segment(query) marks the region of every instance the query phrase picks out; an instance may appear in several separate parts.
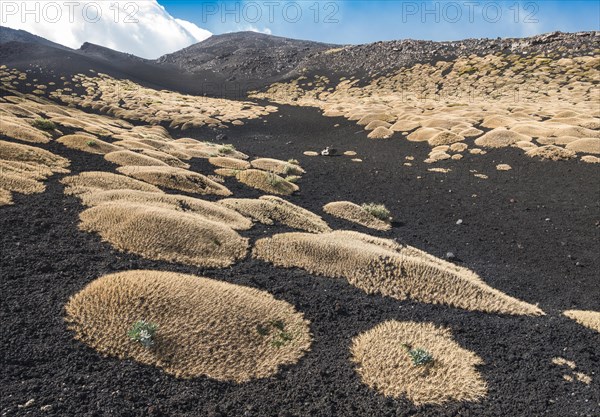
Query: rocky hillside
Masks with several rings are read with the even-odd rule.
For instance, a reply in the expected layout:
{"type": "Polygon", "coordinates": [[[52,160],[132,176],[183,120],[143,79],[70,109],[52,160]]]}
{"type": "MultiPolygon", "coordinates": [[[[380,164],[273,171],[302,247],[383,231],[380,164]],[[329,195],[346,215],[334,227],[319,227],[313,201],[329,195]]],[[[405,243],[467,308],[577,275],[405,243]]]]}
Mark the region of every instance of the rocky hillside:
{"type": "Polygon", "coordinates": [[[173,64],[187,72],[212,71],[222,74],[229,81],[241,79],[270,80],[277,78],[284,78],[306,61],[310,62],[318,53],[332,49],[335,45],[279,37],[253,32],[239,32],[213,36],[204,41],[158,59],[159,64],[173,64]]]}

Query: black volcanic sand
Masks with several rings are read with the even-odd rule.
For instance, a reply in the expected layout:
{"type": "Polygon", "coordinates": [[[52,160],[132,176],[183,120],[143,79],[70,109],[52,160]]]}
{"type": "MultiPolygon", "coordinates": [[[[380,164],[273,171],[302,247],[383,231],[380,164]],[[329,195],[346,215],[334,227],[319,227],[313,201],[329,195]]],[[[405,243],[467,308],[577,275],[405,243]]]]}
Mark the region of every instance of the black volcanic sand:
{"type": "MultiPolygon", "coordinates": [[[[353,229],[399,240],[441,257],[451,250],[464,265],[476,271],[491,285],[508,294],[542,307],[549,315],[542,317],[500,316],[368,295],[340,280],[314,276],[297,269],[279,269],[249,258],[231,268],[216,270],[152,261],[116,251],[96,235],[80,232],[77,227],[81,205],[76,198],[64,196],[58,175],[49,180],[45,194],[15,197],[16,205],[0,207],[1,337],[0,415],[114,416],[438,416],[600,416],[600,335],[559,314],[569,308],[600,310],[598,167],[578,162],[544,162],[530,159],[514,149],[493,150],[482,156],[466,155],[462,161],[423,164],[430,147],[400,139],[369,141],[363,129],[341,118],[323,118],[318,110],[281,106],[279,113],[227,130],[228,141],[252,156],[296,158],[307,171],[299,183],[301,190],[289,200],[322,215],[335,228],[353,229]],[[310,320],[314,339],[311,350],[294,366],[286,366],[274,377],[241,384],[222,383],[204,377],[181,381],[153,367],[102,356],[73,338],[63,322],[64,306],[70,296],[95,279],[110,272],[143,268],[191,273],[265,290],[292,304],[310,320]],[[489,386],[489,394],[482,402],[416,407],[406,400],[385,398],[361,383],[349,358],[351,338],[387,319],[426,321],[449,327],[459,344],[481,356],[486,364],[478,368],[489,386]],[[322,213],[324,203],[345,199],[357,202],[384,202],[397,220],[391,232],[375,233],[322,213]],[[576,361],[579,370],[595,378],[591,385],[565,381],[562,376],[571,372],[550,363],[555,355],[576,361]],[[330,144],[342,151],[355,150],[364,163],[351,162],[350,157],[305,157],[304,150],[320,150],[330,144]],[[449,174],[427,172],[429,167],[452,167],[449,174]],[[497,163],[510,163],[513,171],[496,172],[497,163]],[[402,166],[407,155],[415,156],[414,167],[402,166]],[[475,178],[469,169],[488,175],[488,180],[475,178]],[[29,408],[18,408],[32,398],[36,401],[29,408]],[[39,409],[50,404],[49,412],[39,409]]],[[[115,167],[98,156],[70,150],[57,143],[41,146],[71,159],[73,173],[90,170],[114,171],[115,167]]],[[[287,229],[259,225],[244,234],[254,239],[287,229]]],[[[227,185],[238,198],[261,195],[227,178],[227,185]]],[[[201,129],[172,134],[213,140],[217,132],[201,129]]],[[[213,168],[205,160],[196,159],[192,168],[208,174],[213,168]]]]}

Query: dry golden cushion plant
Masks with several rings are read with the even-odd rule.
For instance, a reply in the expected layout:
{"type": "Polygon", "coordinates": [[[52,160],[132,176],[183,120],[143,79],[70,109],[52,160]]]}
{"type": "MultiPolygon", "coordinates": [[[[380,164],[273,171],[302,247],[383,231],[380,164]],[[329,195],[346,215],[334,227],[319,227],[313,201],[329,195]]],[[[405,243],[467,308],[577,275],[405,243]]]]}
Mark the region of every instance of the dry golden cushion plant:
{"type": "Polygon", "coordinates": [[[129,190],[136,190],[150,192],[163,193],[157,186],[122,175],[115,174],[107,172],[91,171],[81,173],[77,175],[66,177],[61,180],[61,183],[65,185],[65,194],[70,195],[78,195],[89,192],[124,189],[129,190]]]}
{"type": "Polygon", "coordinates": [[[0,134],[16,139],[33,143],[49,143],[52,137],[47,133],[33,127],[27,123],[18,119],[14,119],[4,120],[4,117],[1,124],[0,122],[0,134]]]}
{"type": "Polygon", "coordinates": [[[356,365],[356,370],[365,384],[386,396],[398,398],[405,397],[416,405],[433,404],[439,405],[453,401],[478,401],[487,395],[487,385],[475,366],[484,364],[482,359],[472,352],[463,348],[453,340],[450,330],[427,323],[405,322],[392,320],[384,322],[354,338],[351,347],[352,360],[356,365]],[[419,365],[414,364],[409,351],[421,348],[431,355],[431,362],[419,365]]]}
{"type": "Polygon", "coordinates": [[[211,194],[224,196],[228,196],[232,194],[225,186],[221,185],[201,174],[191,171],[167,166],[163,167],[145,166],[141,167],[137,166],[125,166],[117,169],[117,171],[123,174],[154,185],[185,192],[197,194],[211,194]]]}
{"type": "Polygon", "coordinates": [[[242,237],[226,224],[210,220],[200,215],[164,208],[149,206],[143,204],[117,201],[103,204],[87,209],[80,214],[80,229],[89,232],[95,232],[117,249],[137,254],[146,258],[207,267],[227,267],[247,256],[248,239],[242,237]]]}
{"type": "Polygon", "coordinates": [[[223,168],[227,168],[236,170],[240,170],[247,169],[251,166],[249,162],[241,159],[234,158],[228,157],[218,156],[216,157],[212,157],[208,159],[208,162],[217,167],[223,168]]]}
{"type": "Polygon", "coordinates": [[[336,217],[344,219],[361,225],[370,228],[377,230],[391,230],[391,224],[380,219],[368,212],[360,206],[354,203],[347,201],[340,201],[338,202],[333,202],[326,204],[323,208],[325,212],[336,217]]]}
{"type": "Polygon", "coordinates": [[[122,150],[118,151],[112,152],[104,155],[104,159],[108,161],[116,164],[120,166],[169,166],[166,163],[158,159],[145,155],[127,150],[122,150]]]}
{"type": "Polygon", "coordinates": [[[103,155],[112,152],[122,150],[122,148],[87,134],[74,134],[63,136],[56,141],[69,148],[78,150],[90,153],[103,155]]]}
{"type": "Polygon", "coordinates": [[[569,318],[584,326],[596,331],[600,333],[600,312],[595,311],[583,310],[568,310],[563,312],[564,315],[569,318]]]}
{"type": "Polygon", "coordinates": [[[319,216],[305,209],[280,198],[275,196],[263,196],[257,199],[237,199],[233,198],[220,200],[219,204],[232,209],[253,220],[267,225],[271,225],[277,222],[293,228],[313,233],[320,233],[332,231],[326,222],[319,216]]]}
{"type": "Polygon", "coordinates": [[[146,206],[153,206],[200,215],[210,220],[223,223],[236,230],[249,230],[252,226],[252,222],[241,214],[234,210],[219,204],[199,199],[186,196],[126,189],[112,190],[91,192],[80,195],[83,204],[87,206],[96,206],[104,203],[116,201],[142,204],[146,206]]]}
{"type": "Polygon", "coordinates": [[[55,173],[67,173],[70,171],[66,168],[71,164],[69,160],[45,150],[37,147],[9,142],[0,140],[0,159],[11,161],[22,162],[32,164],[37,164],[45,166],[52,170],[55,173]]]}
{"type": "Polygon", "coordinates": [[[557,146],[553,145],[544,145],[546,146],[537,147],[526,151],[525,154],[530,157],[535,158],[539,158],[545,160],[557,161],[562,160],[567,160],[575,157],[576,153],[574,151],[557,146]]]}
{"type": "Polygon", "coordinates": [[[283,233],[256,241],[253,256],[281,267],[300,267],[311,273],[334,278],[344,278],[352,285],[370,294],[379,294],[402,300],[409,298],[417,301],[434,304],[444,304],[463,309],[505,314],[539,315],[544,314],[538,307],[513,298],[489,286],[474,272],[442,260],[410,246],[403,246],[391,240],[377,238],[357,232],[345,231],[336,231],[317,235],[305,233],[283,233]]]}
{"type": "Polygon", "coordinates": [[[297,185],[285,180],[285,179],[274,173],[255,169],[249,169],[238,172],[236,175],[238,181],[246,185],[270,194],[287,195],[291,195],[299,189],[297,185]]]}
{"type": "Polygon", "coordinates": [[[269,158],[259,158],[251,161],[251,167],[265,171],[272,172],[276,174],[285,176],[290,175],[301,175],[305,173],[304,169],[299,166],[295,164],[280,160],[269,158]]]}
{"type": "Polygon", "coordinates": [[[222,381],[244,382],[252,379],[269,377],[277,373],[280,366],[294,364],[309,350],[311,342],[308,321],[287,302],[278,300],[265,291],[196,276],[163,271],[127,271],[103,276],[87,285],[83,290],[71,297],[66,306],[66,321],[77,339],[104,354],[159,367],[169,374],[182,378],[191,378],[203,376],[222,381]],[[143,320],[157,326],[151,347],[145,347],[128,337],[128,332],[136,322],[143,320]]]}

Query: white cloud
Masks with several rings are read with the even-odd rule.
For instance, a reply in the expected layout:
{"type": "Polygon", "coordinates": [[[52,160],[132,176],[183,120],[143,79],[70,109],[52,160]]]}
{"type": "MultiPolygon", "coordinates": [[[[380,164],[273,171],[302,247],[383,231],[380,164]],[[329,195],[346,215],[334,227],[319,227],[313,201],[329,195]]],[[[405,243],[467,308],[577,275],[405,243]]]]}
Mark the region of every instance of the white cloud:
{"type": "Polygon", "coordinates": [[[271,29],[267,27],[260,29],[257,27],[253,25],[237,25],[235,29],[231,31],[226,32],[224,33],[229,33],[243,31],[248,31],[266,34],[271,36],[272,32],[271,29]]]}
{"type": "Polygon", "coordinates": [[[91,1],[69,1],[38,0],[23,2],[14,2],[2,1],[0,7],[1,25],[16,29],[21,29],[72,48],[78,48],[86,41],[146,58],[155,58],[175,51],[201,41],[211,36],[210,32],[201,28],[190,22],[172,17],[156,0],[91,1]]]}

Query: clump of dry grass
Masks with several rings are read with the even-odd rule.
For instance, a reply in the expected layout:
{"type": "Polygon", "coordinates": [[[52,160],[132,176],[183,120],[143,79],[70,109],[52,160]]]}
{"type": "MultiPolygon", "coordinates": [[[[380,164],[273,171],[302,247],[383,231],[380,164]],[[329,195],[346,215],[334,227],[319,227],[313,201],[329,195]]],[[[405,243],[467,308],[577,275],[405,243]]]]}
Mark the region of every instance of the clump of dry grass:
{"type": "Polygon", "coordinates": [[[291,195],[299,189],[297,185],[285,180],[285,179],[274,173],[255,169],[248,169],[236,173],[236,177],[238,181],[253,188],[272,194],[285,195],[291,195]]]}
{"type": "Polygon", "coordinates": [[[508,171],[512,169],[512,167],[510,165],[506,164],[498,164],[496,167],[497,170],[500,171],[508,171]]]}
{"type": "Polygon", "coordinates": [[[104,239],[120,250],[134,253],[150,259],[182,263],[207,267],[227,267],[246,256],[248,240],[243,238],[226,224],[209,220],[199,215],[136,203],[122,202],[117,201],[103,204],[90,208],[80,214],[80,229],[89,232],[96,232],[104,239]]]}
{"type": "Polygon", "coordinates": [[[325,212],[334,216],[340,218],[359,224],[366,227],[378,230],[391,230],[391,225],[389,222],[389,216],[386,221],[379,218],[364,208],[354,203],[347,201],[341,201],[339,202],[333,202],[326,204],[323,208],[325,212]]]}
{"type": "Polygon", "coordinates": [[[67,135],[63,136],[56,141],[69,148],[78,150],[94,154],[98,154],[102,155],[121,150],[123,149],[119,147],[87,134],[75,134],[71,135],[67,135]]]}
{"type": "Polygon", "coordinates": [[[109,202],[127,202],[165,208],[173,210],[201,215],[209,220],[226,224],[230,227],[237,230],[246,230],[251,228],[252,222],[236,211],[219,204],[203,200],[185,196],[126,189],[117,190],[99,191],[84,194],[80,196],[83,204],[87,206],[95,206],[109,202]]]}
{"type": "Polygon", "coordinates": [[[76,338],[103,354],[136,361],[161,368],[166,372],[179,378],[191,378],[203,376],[222,381],[245,382],[253,379],[269,377],[277,373],[280,366],[294,364],[309,350],[311,342],[309,322],[287,302],[278,300],[265,291],[196,276],[162,271],[127,271],[103,276],[87,285],[83,290],[71,297],[65,307],[68,326],[74,333],[76,338]],[[130,339],[127,334],[133,324],[141,320],[157,325],[152,348],[146,348],[130,339]]]}
{"type": "Polygon", "coordinates": [[[569,142],[566,146],[566,149],[572,151],[579,153],[592,154],[600,154],[600,139],[596,138],[585,138],[569,142]]]}
{"type": "Polygon", "coordinates": [[[381,239],[355,232],[343,231],[336,231],[317,235],[302,233],[285,233],[257,240],[252,255],[278,266],[303,268],[309,272],[335,278],[344,278],[351,284],[370,294],[380,294],[401,300],[409,298],[422,302],[434,304],[444,304],[463,309],[505,314],[539,315],[544,314],[539,308],[511,297],[489,286],[474,272],[442,260],[409,246],[402,246],[391,240],[381,239]]]}
{"type": "Polygon", "coordinates": [[[70,164],[69,160],[45,150],[35,147],[27,145],[13,143],[0,140],[0,159],[44,166],[51,170],[54,173],[66,173],[70,172],[67,168],[70,164]]]}
{"type": "Polygon", "coordinates": [[[213,181],[201,174],[183,169],[165,166],[166,167],[157,167],[151,166],[147,167],[129,166],[117,168],[117,171],[123,174],[146,182],[154,185],[190,193],[201,194],[211,194],[225,196],[231,195],[231,192],[224,186],[213,181]]]}
{"type": "Polygon", "coordinates": [[[374,128],[367,136],[368,138],[375,139],[387,139],[393,136],[394,132],[394,131],[388,128],[383,126],[381,126],[374,128]]]}
{"type": "Polygon", "coordinates": [[[305,173],[305,172],[299,165],[284,161],[270,158],[260,158],[252,161],[250,165],[254,168],[284,176],[291,175],[301,175],[305,173]]]}
{"type": "Polygon", "coordinates": [[[584,326],[596,331],[600,333],[600,312],[595,311],[583,310],[568,310],[563,312],[564,315],[569,318],[584,326]]]}
{"type": "Polygon", "coordinates": [[[166,163],[158,159],[145,155],[127,150],[122,150],[118,151],[112,152],[104,155],[104,159],[110,162],[112,162],[120,166],[169,166],[166,163]]]}
{"type": "Polygon", "coordinates": [[[280,198],[273,196],[263,196],[258,199],[228,199],[220,200],[219,204],[234,210],[254,221],[267,225],[271,225],[277,222],[293,228],[313,233],[322,233],[332,231],[321,217],[305,209],[280,198]]]}
{"type": "Polygon", "coordinates": [[[4,117],[1,124],[0,122],[0,134],[16,139],[27,142],[36,143],[49,143],[52,136],[45,132],[43,132],[30,126],[25,123],[20,123],[18,119],[12,119],[14,118],[4,120],[4,117]]]}
{"type": "Polygon", "coordinates": [[[545,160],[557,161],[562,160],[567,160],[573,158],[576,154],[574,151],[566,149],[553,145],[547,145],[545,146],[537,147],[526,151],[525,154],[530,157],[534,158],[535,157],[545,160]]]}
{"type": "Polygon", "coordinates": [[[238,170],[242,170],[250,168],[251,164],[247,161],[235,158],[225,157],[212,157],[207,160],[213,165],[222,168],[238,170]]]}
{"type": "Polygon", "coordinates": [[[351,347],[352,360],[357,366],[357,371],[365,384],[386,396],[398,398],[405,397],[416,405],[433,404],[440,405],[452,401],[478,401],[487,395],[487,384],[476,369],[476,365],[483,365],[483,360],[474,353],[462,347],[453,340],[450,330],[430,323],[402,322],[393,320],[384,322],[354,338],[351,347]],[[431,355],[433,361],[417,366],[411,359],[409,348],[422,349],[431,355]]]}
{"type": "Polygon", "coordinates": [[[428,142],[430,146],[450,145],[455,143],[462,142],[465,138],[458,134],[454,133],[450,131],[441,131],[429,139],[428,142]]]}
{"type": "Polygon", "coordinates": [[[12,173],[0,170],[0,189],[12,192],[28,195],[41,193],[45,191],[45,185],[39,181],[18,174],[12,171],[12,173]]]}
{"type": "Polygon", "coordinates": [[[581,161],[585,162],[586,163],[591,163],[593,164],[600,163],[600,158],[595,156],[589,155],[585,155],[581,157],[581,161]]]}
{"type": "Polygon", "coordinates": [[[511,146],[519,142],[529,142],[533,139],[529,136],[528,136],[502,128],[497,128],[474,140],[476,145],[491,148],[498,148],[511,146]]]}
{"type": "Polygon", "coordinates": [[[122,189],[129,190],[136,190],[140,191],[162,193],[158,187],[126,176],[105,172],[98,172],[93,171],[89,172],[84,172],[77,175],[66,177],[61,180],[61,183],[65,185],[65,194],[70,195],[79,195],[84,193],[111,190],[118,190],[122,189]]]}

